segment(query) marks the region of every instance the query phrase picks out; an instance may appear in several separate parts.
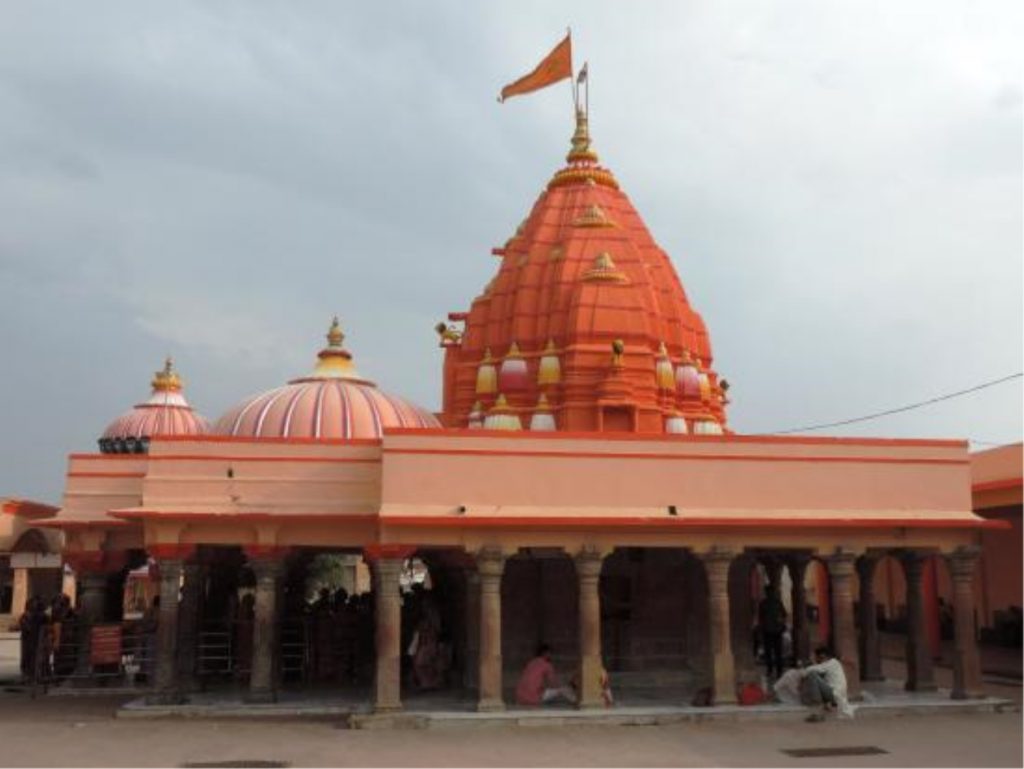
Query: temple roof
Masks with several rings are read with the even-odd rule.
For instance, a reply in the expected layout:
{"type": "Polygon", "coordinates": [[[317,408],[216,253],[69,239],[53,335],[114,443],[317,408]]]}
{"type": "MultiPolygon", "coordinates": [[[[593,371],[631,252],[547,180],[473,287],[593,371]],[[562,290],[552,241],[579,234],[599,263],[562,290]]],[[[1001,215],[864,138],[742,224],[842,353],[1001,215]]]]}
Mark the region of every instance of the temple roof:
{"type": "Polygon", "coordinates": [[[163,369],[155,373],[151,382],[152,392],[148,400],[136,405],[109,424],[98,441],[102,453],[137,453],[145,451],[150,438],[157,436],[200,435],[209,432],[209,423],[205,418],[194,412],[184,396],[182,379],[174,368],[171,358],[167,358],[163,369]]]}
{"type": "Polygon", "coordinates": [[[689,300],[669,256],[658,246],[611,171],[601,165],[591,140],[587,115],[579,111],[566,164],[553,175],[525,220],[503,246],[492,251],[501,260],[496,274],[467,311],[450,316],[466,322],[462,337],[446,339],[445,423],[465,427],[473,404],[483,396],[485,408],[492,406],[497,396],[504,394],[509,405],[529,417],[542,391],[558,416],[558,429],[665,432],[664,421],[678,409],[694,427],[704,423],[706,432],[722,432],[725,421],[725,396],[712,365],[711,345],[704,322],[689,300]],[[691,366],[703,385],[694,393],[664,389],[665,373],[656,373],[659,356],[673,367],[691,366]],[[622,380],[616,387],[616,407],[633,415],[612,414],[609,422],[602,414],[601,387],[609,375],[622,380]],[[556,356],[559,382],[538,382],[540,360],[556,356]],[[488,365],[494,366],[498,381],[494,392],[479,392],[480,372],[488,365]],[[503,379],[507,359],[521,357],[527,362],[524,376],[503,379]],[[611,371],[613,341],[620,340],[622,371],[611,371]]]}
{"type": "Polygon", "coordinates": [[[375,383],[361,377],[356,368],[351,353],[343,346],[344,336],[336,316],[327,334],[327,345],[318,354],[314,369],[307,375],[291,380],[288,384],[248,398],[231,409],[218,420],[213,430],[215,434],[254,438],[360,439],[381,437],[384,427],[426,428],[439,426],[437,419],[428,411],[403,399],[380,390],[375,383]]]}

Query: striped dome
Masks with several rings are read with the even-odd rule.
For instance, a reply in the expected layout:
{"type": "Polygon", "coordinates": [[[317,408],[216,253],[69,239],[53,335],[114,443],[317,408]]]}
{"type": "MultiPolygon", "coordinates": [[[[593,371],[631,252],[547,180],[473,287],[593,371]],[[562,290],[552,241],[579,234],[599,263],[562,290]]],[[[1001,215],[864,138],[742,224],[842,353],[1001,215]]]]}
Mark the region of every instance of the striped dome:
{"type": "Polygon", "coordinates": [[[183,395],[181,378],[173,369],[172,360],[168,358],[162,371],[156,373],[152,382],[152,395],[147,401],[139,404],[110,423],[98,440],[101,453],[139,453],[147,451],[150,437],[174,435],[200,435],[210,432],[209,422],[203,417],[195,413],[183,395]]]}
{"type": "Polygon", "coordinates": [[[230,410],[218,420],[213,430],[216,434],[255,438],[357,439],[382,437],[384,427],[425,428],[441,427],[431,413],[398,397],[382,392],[374,383],[360,377],[353,364],[351,356],[342,346],[343,338],[336,317],[328,334],[328,346],[319,353],[317,366],[309,376],[293,380],[286,385],[247,399],[230,410]]]}

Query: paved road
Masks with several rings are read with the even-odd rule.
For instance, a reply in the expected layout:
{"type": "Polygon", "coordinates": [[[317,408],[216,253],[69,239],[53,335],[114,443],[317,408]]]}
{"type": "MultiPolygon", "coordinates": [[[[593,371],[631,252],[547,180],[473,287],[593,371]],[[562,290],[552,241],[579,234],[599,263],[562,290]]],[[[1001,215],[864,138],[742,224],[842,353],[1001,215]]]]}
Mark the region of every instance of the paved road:
{"type": "Polygon", "coordinates": [[[1019,713],[903,717],[813,724],[795,723],[718,723],[641,727],[500,728],[409,731],[349,731],[329,722],[145,720],[119,720],[111,717],[118,701],[110,698],[26,700],[25,696],[6,693],[0,695],[0,766],[180,766],[188,762],[243,760],[279,760],[295,766],[909,766],[1022,766],[1022,731],[1019,713]],[[889,752],[873,756],[800,759],[780,752],[786,748],[875,746],[889,752]]]}

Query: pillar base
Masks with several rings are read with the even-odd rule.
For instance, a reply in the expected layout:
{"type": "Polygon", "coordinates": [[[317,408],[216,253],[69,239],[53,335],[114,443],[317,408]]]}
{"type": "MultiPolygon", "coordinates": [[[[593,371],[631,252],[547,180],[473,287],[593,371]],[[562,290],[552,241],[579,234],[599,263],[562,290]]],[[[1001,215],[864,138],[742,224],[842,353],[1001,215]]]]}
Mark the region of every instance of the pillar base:
{"type": "Polygon", "coordinates": [[[180,692],[156,692],[146,696],[145,700],[147,704],[156,705],[179,705],[187,703],[187,698],[180,692]]]}
{"type": "Polygon", "coordinates": [[[986,695],[983,691],[963,691],[953,690],[949,699],[956,700],[985,699],[986,695]]]}
{"type": "Polygon", "coordinates": [[[918,692],[935,692],[938,688],[936,683],[932,682],[917,684],[918,683],[907,682],[904,687],[905,691],[918,692]]]}
{"type": "Polygon", "coordinates": [[[580,665],[580,676],[578,692],[579,699],[577,703],[577,709],[590,709],[599,708],[604,705],[600,683],[603,666],[600,658],[583,658],[580,665]]]}
{"type": "Polygon", "coordinates": [[[258,689],[256,690],[250,690],[245,696],[245,701],[249,703],[258,704],[276,703],[277,699],[277,692],[272,689],[258,689]]]}
{"type": "Polygon", "coordinates": [[[404,710],[402,704],[383,705],[375,704],[373,707],[373,714],[393,714],[400,713],[404,710]]]}
{"type": "Polygon", "coordinates": [[[482,700],[477,703],[476,710],[479,712],[503,712],[506,708],[504,701],[500,700],[491,699],[489,700],[482,700]]]}

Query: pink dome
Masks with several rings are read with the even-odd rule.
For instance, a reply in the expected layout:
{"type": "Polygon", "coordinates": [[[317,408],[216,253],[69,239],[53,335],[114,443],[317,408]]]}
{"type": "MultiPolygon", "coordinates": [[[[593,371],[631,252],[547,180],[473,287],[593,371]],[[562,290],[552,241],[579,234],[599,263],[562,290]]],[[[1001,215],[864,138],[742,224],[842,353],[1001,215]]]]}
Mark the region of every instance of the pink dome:
{"type": "Polygon", "coordinates": [[[383,392],[372,382],[361,378],[353,365],[351,355],[342,347],[343,337],[336,318],[328,334],[328,346],[319,353],[317,366],[309,376],[293,380],[286,385],[247,399],[230,410],[218,420],[212,431],[217,434],[256,438],[356,439],[382,437],[384,427],[425,428],[441,427],[430,412],[395,396],[383,392]]]}
{"type": "Polygon", "coordinates": [[[109,424],[98,441],[102,453],[138,453],[146,451],[150,437],[173,435],[200,435],[210,432],[209,422],[203,417],[195,413],[183,395],[181,378],[173,369],[172,360],[168,358],[162,371],[156,373],[152,382],[152,395],[146,402],[138,404],[109,424]]]}

